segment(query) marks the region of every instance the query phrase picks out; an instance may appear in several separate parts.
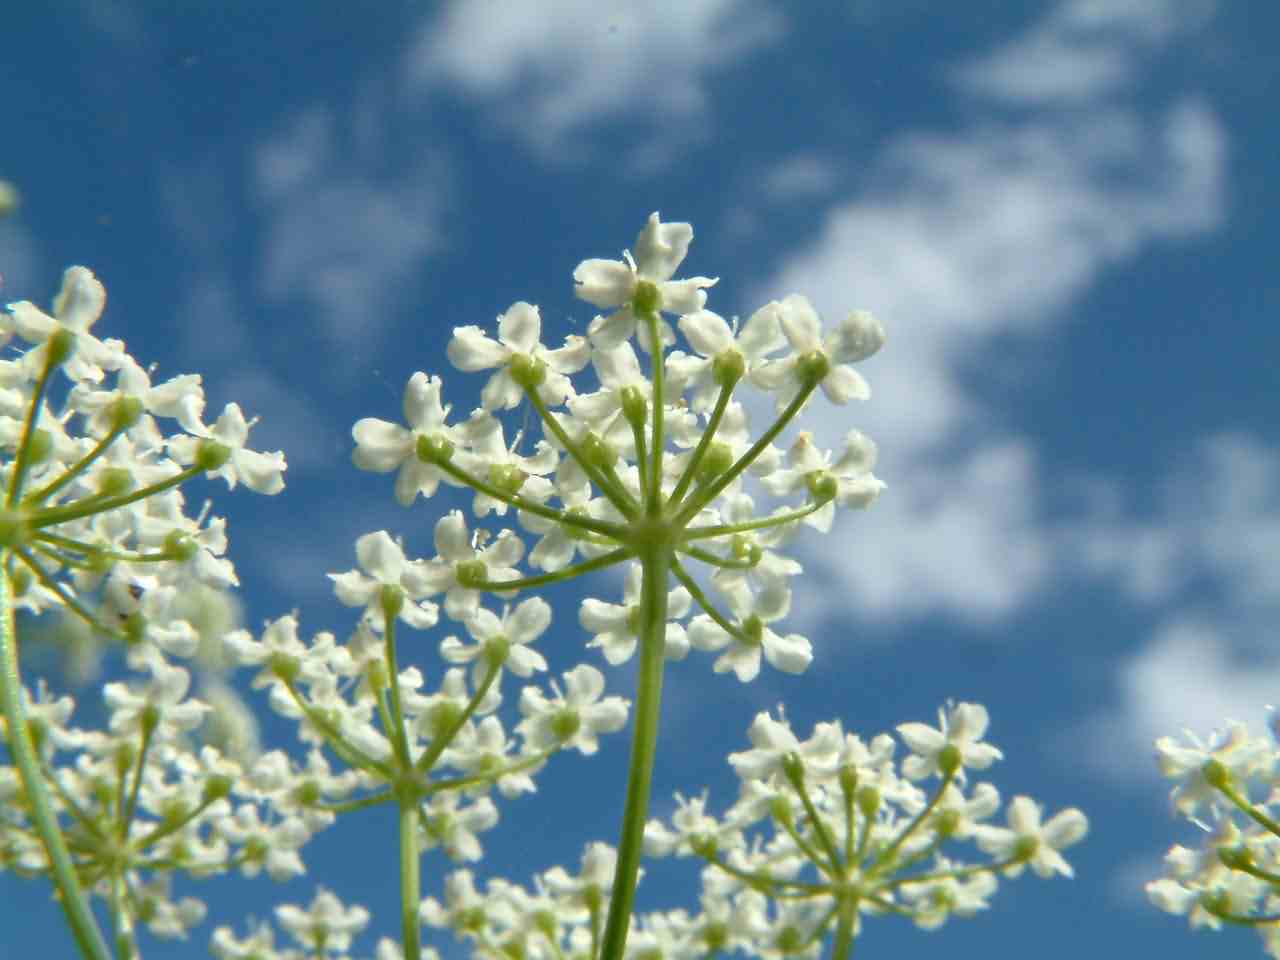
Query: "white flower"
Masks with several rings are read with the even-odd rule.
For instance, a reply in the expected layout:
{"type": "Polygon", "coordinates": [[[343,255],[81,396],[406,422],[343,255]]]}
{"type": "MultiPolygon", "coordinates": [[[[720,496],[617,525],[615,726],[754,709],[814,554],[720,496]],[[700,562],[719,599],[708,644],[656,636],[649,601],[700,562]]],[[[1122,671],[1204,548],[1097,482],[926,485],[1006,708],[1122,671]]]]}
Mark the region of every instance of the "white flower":
{"type": "Polygon", "coordinates": [[[900,724],[896,729],[913,754],[902,762],[903,775],[912,780],[920,780],[932,775],[944,776],[942,762],[955,763],[956,779],[964,780],[964,768],[985,769],[1003,756],[993,745],[980,742],[989,724],[989,714],[982,704],[958,703],[939,710],[940,727],[936,729],[918,721],[900,724]]]}
{"type": "MultiPolygon", "coordinates": [[[[579,613],[579,621],[584,628],[595,635],[587,646],[600,648],[609,664],[618,665],[631,658],[638,644],[640,625],[640,608],[643,571],[639,564],[631,564],[626,578],[622,605],[612,604],[593,598],[583,599],[579,613]]],[[[692,603],[692,597],[683,586],[671,589],[668,594],[667,613],[668,620],[665,630],[665,658],[672,660],[684,659],[689,649],[689,642],[683,627],[675,621],[687,615],[692,603]]]]}
{"type": "Polygon", "coordinates": [[[552,621],[550,604],[539,597],[530,597],[513,608],[504,608],[501,618],[482,606],[466,623],[466,630],[477,643],[474,647],[465,645],[454,636],[446,637],[439,646],[442,657],[451,663],[460,664],[475,661],[473,683],[478,686],[491,662],[509,669],[518,676],[528,678],[533,672],[547,670],[547,663],[543,656],[529,645],[546,631],[552,621]]]}
{"type": "Polygon", "coordinates": [[[317,952],[323,947],[326,952],[343,953],[349,949],[354,934],[364,929],[371,920],[369,910],[357,905],[346,909],[336,896],[322,886],[306,911],[290,903],[275,908],[276,920],[298,943],[308,950],[317,952]]]}
{"type": "MultiPolygon", "coordinates": [[[[632,301],[641,282],[648,282],[657,288],[661,311],[674,314],[693,313],[703,307],[707,295],[702,291],[716,283],[715,279],[695,277],[680,281],[670,280],[686,255],[694,232],[688,223],[661,223],[656,211],[650,217],[637,239],[634,260],[630,252],[624,252],[624,261],[589,259],[579,264],[573,274],[577,296],[600,308],[620,307],[618,311],[607,317],[596,317],[589,329],[590,337],[599,347],[612,348],[630,337],[636,328],[636,318],[632,310],[632,301]]],[[[660,323],[661,334],[664,344],[675,338],[665,323],[660,323]]],[[[647,334],[641,334],[642,347],[647,344],[647,334]]]]}
{"type": "Polygon", "coordinates": [[[439,556],[429,561],[424,571],[432,592],[446,591],[445,612],[452,619],[465,622],[474,616],[479,607],[480,591],[473,583],[517,580],[521,574],[514,566],[523,555],[523,544],[510,529],[503,529],[494,542],[482,548],[470,536],[461,511],[454,510],[437,522],[435,529],[435,543],[439,556]]]}
{"type": "Polygon", "coordinates": [[[458,428],[445,424],[451,407],[441,404],[442,380],[417,371],[409,380],[403,400],[403,411],[409,428],[374,418],[360,419],[353,427],[352,434],[357,446],[351,458],[358,468],[375,472],[398,471],[395,488],[396,499],[403,506],[410,506],[419,493],[427,497],[434,495],[442,478],[455,485],[434,463],[423,462],[417,455],[418,442],[425,440],[448,450],[462,444],[456,432],[458,428]]]}
{"type": "Polygon", "coordinates": [[[693,647],[703,650],[717,650],[729,647],[714,663],[715,672],[733,671],[741,682],[749,682],[758,675],[762,653],[772,666],[788,673],[801,674],[813,660],[810,642],[799,634],[778,635],[766,625],[786,616],[790,606],[790,591],[784,588],[755,595],[743,585],[728,592],[728,604],[735,618],[735,631],[732,635],[708,615],[699,615],[691,621],[688,632],[689,642],[693,647]]]}
{"type": "Polygon", "coordinates": [[[1157,759],[1162,774],[1177,782],[1171,794],[1175,808],[1185,816],[1194,817],[1201,806],[1220,806],[1224,799],[1205,774],[1211,770],[1224,773],[1238,785],[1254,773],[1265,769],[1272,760],[1271,750],[1265,740],[1250,737],[1246,725],[1236,721],[1230,721],[1225,734],[1217,733],[1207,745],[1190,731],[1183,731],[1191,745],[1182,745],[1168,736],[1156,740],[1157,759]]]}
{"type": "Polygon", "coordinates": [[[428,629],[438,621],[438,607],[429,601],[415,602],[432,591],[430,583],[424,572],[422,561],[407,561],[402,548],[385,530],[363,535],[355,542],[359,565],[367,574],[356,570],[327,574],[334,582],[335,594],[345,606],[365,606],[364,618],[379,631],[386,631],[384,600],[390,591],[402,600],[395,617],[418,629],[428,629]]]}
{"type": "Polygon", "coordinates": [[[527,751],[538,753],[559,748],[575,748],[587,756],[598,750],[598,734],[618,731],[626,724],[629,702],[618,696],[601,697],[605,688],[604,676],[592,666],[582,664],[564,674],[565,692],[561,693],[553,682],[554,699],[548,699],[537,687],[525,687],[521,694],[519,708],[524,718],[516,728],[525,739],[527,751]]]}
{"type": "Polygon", "coordinates": [[[236,809],[234,815],[222,818],[218,824],[218,833],[231,843],[243,849],[235,861],[242,875],[249,877],[256,876],[264,868],[271,879],[279,882],[305,873],[305,866],[297,851],[309,840],[311,834],[300,817],[286,817],[274,823],[266,823],[260,818],[257,807],[251,804],[243,804],[236,809]]]}
{"type": "MultiPolygon", "coordinates": [[[[518,495],[540,502],[547,500],[556,488],[544,475],[554,472],[560,460],[558,452],[544,440],[538,440],[532,457],[522,456],[506,446],[501,422],[486,411],[478,410],[461,429],[468,442],[468,449],[456,451],[453,461],[460,469],[511,496],[518,495]]],[[[473,509],[477,517],[487,516],[491,511],[505,517],[508,504],[477,489],[473,509]]],[[[516,446],[521,441],[521,435],[517,435],[516,446]]]]}
{"type": "Polygon", "coordinates": [[[550,406],[560,405],[575,392],[566,374],[576,373],[585,366],[590,356],[590,345],[584,337],[570,336],[560,350],[549,350],[540,342],[541,324],[537,307],[522,301],[514,304],[498,319],[498,341],[491,340],[477,325],[457,327],[447,349],[449,359],[458,369],[469,372],[499,367],[482,389],[481,400],[485,410],[514,409],[524,398],[523,382],[535,384],[540,398],[550,406]]]}
{"type": "Polygon", "coordinates": [[[1007,813],[1009,828],[978,826],[974,832],[979,848],[1001,861],[1016,858],[1004,871],[1011,876],[1017,876],[1028,862],[1039,876],[1046,878],[1056,873],[1071,877],[1073,870],[1059,851],[1078,842],[1087,834],[1088,820],[1080,810],[1071,808],[1060,812],[1042,825],[1040,808],[1030,797],[1018,796],[1011,801],[1007,813]]]}
{"type": "MultiPolygon", "coordinates": [[[[282,474],[286,468],[283,452],[265,453],[252,451],[245,447],[249,431],[256,421],[246,421],[238,405],[230,402],[211,429],[206,427],[198,436],[215,441],[228,449],[231,455],[223,465],[208,473],[226,480],[229,488],[234,489],[238,480],[258,493],[275,494],[284,488],[282,474]]],[[[177,461],[185,465],[194,462],[201,442],[196,436],[184,435],[168,439],[168,449],[177,461]]]]}
{"type": "Polygon", "coordinates": [[[838,760],[842,745],[842,731],[837,723],[821,723],[816,725],[811,738],[803,743],[795,736],[785,718],[775,719],[762,711],[755,718],[749,730],[752,749],[745,752],[730,754],[729,761],[742,781],[764,780],[781,771],[783,763],[790,757],[798,757],[817,778],[829,776],[838,760]]]}
{"type": "Polygon", "coordinates": [[[688,382],[693,392],[691,405],[694,410],[703,411],[711,409],[729,374],[733,375],[733,382],[742,377],[749,376],[766,362],[766,357],[784,344],[776,302],[772,302],[754,312],[742,328],[731,327],[720,315],[705,309],[682,316],[677,324],[700,358],[672,354],[667,363],[681,379],[688,382]]]}
{"type": "Polygon", "coordinates": [[[72,352],[63,365],[64,372],[74,381],[102,381],[105,369],[114,369],[119,352],[119,342],[113,346],[98,339],[89,332],[104,311],[106,299],[105,289],[90,270],[82,266],[71,266],[64,272],[61,287],[53,302],[53,318],[26,300],[8,305],[15,332],[29,342],[40,344],[39,348],[25,353],[22,362],[32,375],[37,375],[44,365],[47,341],[61,328],[75,334],[72,352]]]}
{"type": "Polygon", "coordinates": [[[109,683],[103,689],[104,699],[111,712],[109,727],[114,734],[137,733],[145,724],[154,727],[152,735],[162,742],[173,739],[178,733],[190,731],[200,724],[210,708],[199,700],[185,700],[190,684],[190,674],[183,668],[169,665],[157,654],[147,662],[153,677],[138,691],[131,690],[125,683],[109,683]]]}
{"type": "Polygon", "coordinates": [[[780,325],[793,350],[791,356],[767,364],[755,371],[751,380],[762,388],[776,393],[778,410],[784,408],[808,382],[808,377],[821,374],[819,382],[828,399],[837,404],[847,403],[851,399],[868,399],[870,388],[860,374],[845,364],[867,358],[885,342],[883,330],[871,314],[860,312],[852,314],[833,332],[822,338],[821,320],[809,301],[801,295],[793,294],[778,303],[780,325]]]}
{"type": "Polygon", "coordinates": [[[145,411],[155,416],[173,418],[189,433],[199,433],[203,429],[201,418],[206,403],[198,374],[179,375],[158,386],[152,386],[149,373],[131,356],[121,353],[116,360],[116,388],[112,390],[101,389],[89,383],[78,383],[67,399],[71,406],[89,416],[88,429],[93,436],[104,436],[111,429],[117,401],[126,397],[140,400],[145,411]]]}
{"type": "Polygon", "coordinates": [[[476,834],[495,827],[499,818],[497,808],[488,797],[477,798],[465,806],[461,807],[461,794],[457,790],[435,792],[426,801],[422,829],[423,847],[428,850],[439,845],[454,862],[473,862],[483,858],[483,849],[476,834]]]}

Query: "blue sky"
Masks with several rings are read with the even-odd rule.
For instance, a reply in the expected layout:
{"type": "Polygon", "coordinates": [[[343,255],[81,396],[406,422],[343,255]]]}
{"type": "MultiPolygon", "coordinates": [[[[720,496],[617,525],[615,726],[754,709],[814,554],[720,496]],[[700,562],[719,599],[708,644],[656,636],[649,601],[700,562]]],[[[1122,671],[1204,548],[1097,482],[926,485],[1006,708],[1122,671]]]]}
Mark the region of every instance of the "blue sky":
{"type": "MultiPolygon", "coordinates": [[[[697,655],[669,670],[655,806],[709,786],[715,810],[735,795],[725,754],[742,748],[752,715],[783,700],[800,732],[833,717],[866,736],[933,715],[947,697],[986,703],[1005,760],[991,777],[1003,792],[1086,809],[1093,832],[1071,855],[1077,879],[1006,883],[987,913],[928,936],[887,917],[870,921],[858,955],[916,957],[940,948],[1011,956],[1031,944],[1045,958],[1146,949],[1174,958],[1259,949],[1249,933],[1195,934],[1146,905],[1140,889],[1169,845],[1192,837],[1171,811],[1152,759],[1152,739],[1187,727],[1205,734],[1231,716],[1260,725],[1280,679],[1273,639],[1280,609],[1280,410],[1274,105],[1280,70],[1273,48],[1280,17],[1270,4],[1171,0],[1095,0],[942,5],[918,1],[791,4],[738,0],[312,4],[55,2],[7,12],[0,89],[5,135],[0,174],[20,190],[22,207],[0,223],[0,297],[48,303],[65,265],[86,264],[105,282],[110,304],[99,328],[166,373],[201,372],[214,410],[232,399],[260,418],[256,447],[285,450],[288,490],[273,500],[207,487],[228,523],[249,625],[298,609],[305,632],[351,627],[324,573],[353,567],[355,537],[385,527],[425,556],[436,516],[462,501],[441,498],[403,511],[386,480],[350,467],[350,425],[361,416],[398,417],[402,388],[415,369],[442,374],[457,410],[470,408],[482,381],[449,371],[443,348],[454,325],[488,323],[517,299],[540,304],[548,342],[585,329],[593,310],[572,296],[570,273],[584,257],[618,257],[653,210],[695,226],[687,273],[720,277],[707,306],[744,317],[767,299],[803,291],[828,318],[866,307],[883,319],[889,345],[863,367],[874,397],[853,409],[816,405],[807,423],[830,445],[854,424],[878,441],[887,491],[874,508],[796,546],[805,568],[790,624],[813,637],[817,662],[803,678],[769,673],[745,687],[697,655]]],[[[555,863],[575,864],[585,841],[613,839],[628,745],[619,735],[591,762],[564,757],[543,774],[538,797],[505,805],[481,872],[523,881],[555,863]]],[[[212,914],[200,935],[284,901],[308,902],[317,881],[374,909],[376,933],[395,929],[393,825],[371,817],[315,840],[305,883],[203,884],[212,914]]],[[[53,945],[56,913],[43,888],[2,877],[6,936],[53,945]]],[[[556,667],[591,661],[568,590],[543,648],[556,667]]],[[[690,905],[688,875],[657,866],[641,889],[642,908],[690,905]]],[[[607,673],[615,693],[630,690],[626,669],[607,673]]],[[[423,638],[421,664],[432,675],[434,638],[423,638]]],[[[614,600],[618,583],[603,577],[596,593],[614,600]]],[[[445,866],[427,858],[427,892],[445,866]]],[[[162,944],[148,956],[191,955],[162,944]]]]}

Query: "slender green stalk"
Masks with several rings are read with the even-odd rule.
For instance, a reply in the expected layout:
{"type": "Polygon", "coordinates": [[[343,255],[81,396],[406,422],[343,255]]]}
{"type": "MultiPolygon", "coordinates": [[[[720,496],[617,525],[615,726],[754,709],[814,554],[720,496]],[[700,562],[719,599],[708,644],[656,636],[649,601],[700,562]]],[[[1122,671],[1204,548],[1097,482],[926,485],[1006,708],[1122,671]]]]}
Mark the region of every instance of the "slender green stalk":
{"type": "MultiPolygon", "coordinates": [[[[664,425],[665,399],[664,367],[665,363],[664,348],[660,335],[660,317],[656,308],[645,313],[643,318],[649,332],[652,363],[652,405],[651,478],[646,502],[649,516],[657,515],[661,498],[665,444],[664,425]]],[[[644,460],[640,460],[642,473],[644,460]]]]}
{"type": "Polygon", "coordinates": [[[749,467],[799,412],[820,381],[814,380],[804,386],[777,419],[737,461],[723,474],[709,485],[690,496],[682,503],[677,522],[684,525],[710,503],[745,470],[749,467]]]}
{"type": "Polygon", "coordinates": [[[544,574],[507,581],[469,581],[466,586],[476,589],[500,592],[528,589],[569,580],[593,571],[606,568],[628,559],[632,556],[631,547],[622,547],[571,567],[544,574]]]}
{"type": "Polygon", "coordinates": [[[696,476],[697,470],[713,440],[726,409],[737,381],[736,380],[723,386],[707,425],[679,480],[670,495],[669,502],[673,505],[678,505],[696,476]]]}
{"type": "Polygon", "coordinates": [[[67,920],[82,956],[91,960],[111,960],[111,955],[81,887],[54,812],[49,792],[42,776],[23,708],[12,594],[8,573],[8,550],[0,554],[0,705],[6,721],[8,746],[20,775],[30,806],[30,815],[44,847],[67,920]]]}
{"type": "Polygon", "coordinates": [[[567,434],[563,427],[547,407],[536,390],[526,390],[526,395],[539,415],[544,425],[568,454],[580,465],[601,492],[628,520],[636,514],[636,505],[625,488],[604,473],[567,434]]]}
{"type": "Polygon", "coordinates": [[[384,654],[389,675],[390,721],[391,727],[386,731],[395,751],[400,767],[407,770],[412,765],[405,726],[399,683],[399,673],[395,635],[395,618],[391,609],[385,604],[383,610],[385,622],[384,645],[384,654]]]}
{"type": "Polygon", "coordinates": [[[856,898],[848,894],[842,894],[839,901],[837,926],[834,941],[833,960],[847,960],[852,955],[853,943],[853,927],[856,916],[857,904],[856,898]]]}
{"type": "Polygon", "coordinates": [[[421,897],[420,890],[420,860],[417,836],[418,816],[418,799],[415,795],[400,799],[400,862],[402,929],[403,957],[416,959],[421,955],[419,909],[421,897]]]}
{"type": "Polygon", "coordinates": [[[641,554],[643,574],[639,632],[640,658],[630,769],[614,881],[600,956],[601,960],[622,960],[633,907],[659,727],[668,598],[668,577],[671,559],[668,546],[647,547],[641,554]]]}

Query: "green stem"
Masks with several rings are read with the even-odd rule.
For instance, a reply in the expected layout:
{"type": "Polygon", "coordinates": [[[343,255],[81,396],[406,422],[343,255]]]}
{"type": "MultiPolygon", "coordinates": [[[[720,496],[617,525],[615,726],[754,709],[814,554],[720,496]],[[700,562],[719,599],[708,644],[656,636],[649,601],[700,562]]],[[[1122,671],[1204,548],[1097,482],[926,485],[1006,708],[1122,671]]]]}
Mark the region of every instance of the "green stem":
{"type": "Polygon", "coordinates": [[[672,571],[680,583],[688,590],[695,601],[704,612],[731,637],[739,641],[743,641],[743,635],[741,629],[727,618],[711,601],[697,583],[687,572],[677,558],[673,558],[672,565],[672,571]]]}
{"type": "Polygon", "coordinates": [[[169,478],[120,496],[115,497],[78,500],[68,505],[39,511],[33,515],[31,524],[33,530],[105,512],[143,500],[180,485],[190,479],[207,472],[203,467],[193,464],[169,478]]]}
{"type": "Polygon", "coordinates": [[[853,943],[853,927],[856,916],[857,904],[856,898],[846,894],[840,897],[838,911],[838,916],[833,953],[833,960],[848,960],[852,953],[853,943]]]}
{"type": "Polygon", "coordinates": [[[684,531],[683,542],[730,535],[777,527],[796,522],[812,514],[825,505],[824,501],[812,503],[796,510],[772,515],[754,520],[739,523],[689,527],[684,531]]]}
{"type": "Polygon", "coordinates": [[[414,767],[417,773],[424,774],[430,771],[435,763],[479,706],[503,668],[501,663],[490,663],[484,677],[468,704],[449,727],[434,737],[430,745],[418,758],[414,767]]]}
{"type": "Polygon", "coordinates": [[[383,610],[385,627],[384,642],[384,654],[389,677],[390,721],[392,725],[387,734],[393,745],[401,769],[409,769],[412,765],[405,725],[399,682],[399,673],[395,637],[395,620],[389,608],[385,604],[383,610]]]}
{"type": "Polygon", "coordinates": [[[6,550],[0,557],[0,706],[6,719],[7,741],[30,805],[30,814],[44,847],[67,920],[82,956],[94,960],[111,960],[111,955],[82,890],[58,823],[30,736],[23,705],[12,597],[8,571],[8,558],[6,550]]]}
{"type": "Polygon", "coordinates": [[[461,483],[507,505],[554,522],[571,526],[617,540],[626,528],[620,525],[583,515],[568,513],[516,494],[509,494],[445,460],[431,460],[432,464],[461,483]]]}
{"type": "Polygon", "coordinates": [[[681,506],[677,524],[684,525],[709,504],[746,469],[750,466],[798,413],[820,382],[815,380],[802,388],[778,418],[744,454],[723,474],[708,486],[691,495],[681,506]]]}
{"type": "Polygon", "coordinates": [[[67,469],[58,477],[41,488],[27,494],[22,501],[25,506],[33,506],[43,501],[62,488],[83,472],[101,456],[117,437],[124,433],[126,428],[116,427],[98,441],[96,445],[76,463],[67,469]]]}
{"type": "MultiPolygon", "coordinates": [[[[649,516],[657,515],[660,504],[664,453],[666,439],[664,434],[665,395],[664,372],[664,347],[660,335],[660,319],[658,311],[654,309],[644,313],[644,320],[649,331],[652,363],[652,436],[650,457],[651,477],[646,504],[649,516]]],[[[643,473],[644,460],[638,462],[643,473]]]]}
{"type": "Polygon", "coordinates": [[[527,589],[570,580],[584,574],[609,567],[630,558],[633,554],[631,547],[622,547],[570,567],[544,574],[507,581],[472,581],[465,584],[468,588],[497,592],[505,592],[527,589]]]}
{"type": "Polygon", "coordinates": [[[399,823],[400,831],[400,860],[402,935],[403,956],[415,960],[421,955],[419,911],[421,897],[420,890],[420,860],[417,837],[418,821],[418,805],[417,796],[401,798],[399,823]]]}
{"type": "Polygon", "coordinates": [[[668,577],[672,557],[665,545],[645,548],[641,555],[643,576],[639,618],[640,660],[630,770],[614,880],[599,960],[622,960],[634,901],[657,742],[660,714],[668,599],[668,577]]]}
{"type": "Polygon", "coordinates": [[[19,446],[14,459],[10,483],[6,497],[6,507],[11,508],[17,503],[24,479],[30,464],[30,452],[36,424],[50,377],[56,366],[51,362],[53,355],[46,344],[45,364],[28,405],[19,446]]]}
{"type": "Polygon", "coordinates": [[[619,511],[623,516],[630,519],[636,515],[636,504],[621,484],[608,476],[587,457],[579,446],[570,437],[542,400],[536,390],[526,390],[526,395],[538,413],[543,423],[570,457],[576,461],[601,492],[619,511]]]}
{"type": "Polygon", "coordinates": [[[668,499],[670,505],[677,506],[693,481],[698,467],[711,443],[722,419],[737,380],[722,386],[717,402],[699,442],[686,465],[683,473],[668,499]]]}

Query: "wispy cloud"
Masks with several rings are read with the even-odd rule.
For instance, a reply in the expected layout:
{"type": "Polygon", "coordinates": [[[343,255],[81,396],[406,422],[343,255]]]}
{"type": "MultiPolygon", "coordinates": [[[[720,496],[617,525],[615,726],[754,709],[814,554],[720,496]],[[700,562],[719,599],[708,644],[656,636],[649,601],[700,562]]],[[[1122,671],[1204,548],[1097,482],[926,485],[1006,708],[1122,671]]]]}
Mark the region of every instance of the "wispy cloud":
{"type": "Polygon", "coordinates": [[[442,154],[420,153],[402,170],[385,168],[385,158],[354,115],[341,122],[333,111],[317,106],[295,119],[289,127],[257,149],[253,167],[255,184],[267,223],[260,270],[263,293],[270,302],[300,297],[314,312],[314,320],[333,348],[356,358],[383,340],[384,322],[399,322],[394,307],[397,288],[444,244],[442,220],[447,192],[447,169],[442,154]]]}
{"type": "MultiPolygon", "coordinates": [[[[837,582],[843,589],[816,592],[805,612],[814,619],[942,610],[979,620],[1016,610],[1034,595],[1052,571],[1056,525],[1040,503],[1036,438],[1005,435],[991,425],[1001,420],[966,388],[976,357],[983,357],[993,375],[1003,374],[1001,343],[1010,336],[1052,335],[1070,321],[1068,307],[1110,269],[1119,268],[1157,242],[1192,236],[1217,227],[1223,217],[1226,138],[1210,105],[1189,91],[1164,109],[1148,112],[1106,95],[1113,88],[1098,84],[1092,93],[1018,119],[980,100],[962,102],[974,119],[960,133],[915,132],[900,136],[872,161],[869,183],[855,200],[833,208],[811,246],[792,257],[756,293],[755,301],[805,289],[829,317],[860,306],[876,311],[889,327],[890,347],[866,365],[876,396],[853,414],[859,426],[882,441],[888,492],[868,515],[847,518],[807,561],[816,579],[837,582]]],[[[1067,4],[1031,32],[1034,37],[1068,39],[1087,28],[1091,48],[1106,49],[1138,77],[1151,51],[1169,36],[1167,4],[1119,4],[1111,21],[1097,3],[1067,4]]],[[[1028,41],[1021,38],[958,70],[958,93],[965,98],[983,65],[1016,56],[1028,41]]],[[[834,411],[821,435],[832,444],[848,425],[849,411],[834,411]]]]}
{"type": "MultiPolygon", "coordinates": [[[[567,164],[591,149],[590,142],[574,135],[593,122],[618,119],[660,125],[666,142],[697,140],[706,109],[708,75],[732,64],[746,52],[781,36],[784,21],[774,9],[759,0],[670,0],[641,4],[610,0],[559,0],[523,5],[484,0],[449,4],[441,15],[425,19],[406,60],[405,71],[411,85],[422,92],[461,91],[502,126],[514,131],[546,160],[567,164]]],[[[651,169],[670,156],[666,149],[638,162],[651,169]]]]}

